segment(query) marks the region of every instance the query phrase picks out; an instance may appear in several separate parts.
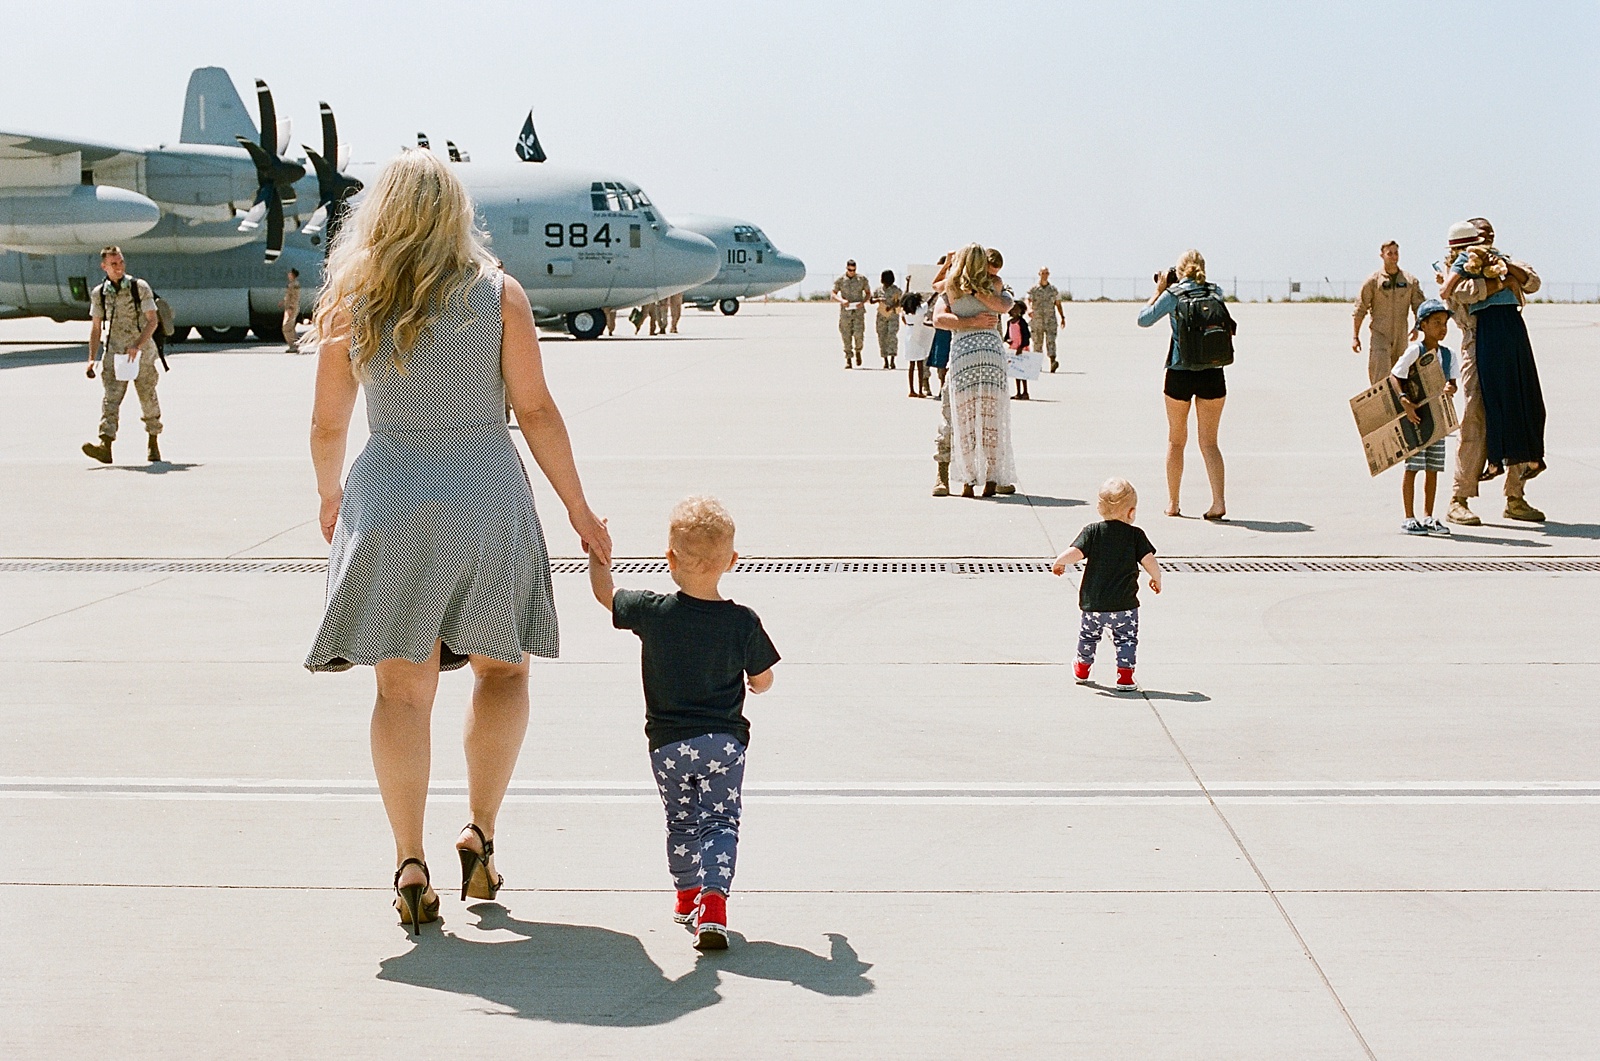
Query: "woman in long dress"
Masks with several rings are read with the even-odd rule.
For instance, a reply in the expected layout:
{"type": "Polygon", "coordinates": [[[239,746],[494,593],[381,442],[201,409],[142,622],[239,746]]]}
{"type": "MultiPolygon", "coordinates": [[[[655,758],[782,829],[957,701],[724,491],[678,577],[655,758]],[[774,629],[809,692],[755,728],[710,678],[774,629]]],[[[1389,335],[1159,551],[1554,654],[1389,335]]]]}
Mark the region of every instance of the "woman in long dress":
{"type": "Polygon", "coordinates": [[[1012,444],[1004,343],[998,330],[999,318],[1014,300],[999,281],[1000,255],[975,243],[955,252],[933,320],[935,327],[951,330],[950,364],[945,389],[949,397],[952,435],[950,481],[962,483],[962,496],[972,497],[979,482],[984,497],[1015,492],[1016,472],[1012,444]]]}
{"type": "Polygon", "coordinates": [[[530,308],[520,284],[507,281],[473,223],[473,204],[457,177],[430,151],[410,151],[391,162],[344,223],[329,258],[315,321],[321,340],[310,442],[321,503],[320,526],[331,547],[324,617],[305,665],[314,672],[373,666],[378,690],[371,725],[372,760],[396,847],[395,906],[412,929],[439,916],[423,849],[423,824],[429,777],[431,712],[440,672],[470,664],[476,678],[464,734],[471,818],[456,843],[463,871],[462,897],[492,898],[502,882],[493,864],[495,824],[529,721],[528,658],[557,655],[558,639],[547,554],[528,479],[503,417],[508,398],[524,437],[585,547],[609,557],[610,536],[585,499],[564,424],[546,385],[530,308]],[[343,484],[340,480],[353,405],[363,389],[371,435],[343,484]]]}

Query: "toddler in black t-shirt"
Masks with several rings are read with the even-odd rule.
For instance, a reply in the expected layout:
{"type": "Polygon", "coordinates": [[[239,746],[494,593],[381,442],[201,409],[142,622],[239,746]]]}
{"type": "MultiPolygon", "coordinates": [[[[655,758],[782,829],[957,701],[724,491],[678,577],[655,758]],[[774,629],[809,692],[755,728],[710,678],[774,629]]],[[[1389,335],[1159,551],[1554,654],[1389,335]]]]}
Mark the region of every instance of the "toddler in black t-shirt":
{"type": "Polygon", "coordinates": [[[692,926],[700,950],[727,948],[726,902],[735,870],[744,768],[750,728],[742,710],[746,691],[761,694],[773,686],[772,668],[780,658],[755,612],[720,596],[719,578],[736,564],[733,521],[721,504],[710,497],[690,497],[675,507],[671,515],[666,559],[679,592],[669,596],[648,591],[615,589],[610,567],[589,555],[590,584],[597,600],[611,610],[615,628],[631,630],[640,638],[646,721],[653,770],[666,813],[668,864],[677,890],[676,921],[692,926]]]}
{"type": "Polygon", "coordinates": [[[1133,525],[1138,497],[1133,485],[1123,478],[1108,479],[1099,489],[1098,510],[1103,520],[1085,527],[1071,547],[1057,557],[1051,570],[1058,576],[1079,560],[1085,561],[1079,596],[1082,617],[1074,675],[1079,684],[1087,683],[1099,640],[1109,628],[1117,655],[1117,691],[1138,691],[1134,676],[1138,634],[1138,572],[1141,567],[1148,573],[1151,590],[1161,593],[1161,570],[1152,544],[1141,529],[1133,525]]]}

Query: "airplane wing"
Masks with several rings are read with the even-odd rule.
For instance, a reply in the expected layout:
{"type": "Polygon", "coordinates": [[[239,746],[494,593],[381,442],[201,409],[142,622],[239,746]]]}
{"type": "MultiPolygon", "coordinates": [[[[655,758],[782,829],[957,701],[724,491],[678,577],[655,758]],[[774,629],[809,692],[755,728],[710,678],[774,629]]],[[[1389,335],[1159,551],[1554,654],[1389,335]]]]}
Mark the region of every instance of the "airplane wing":
{"type": "Polygon", "coordinates": [[[0,185],[19,183],[8,179],[8,171],[20,176],[22,171],[32,168],[25,164],[33,161],[75,154],[79,156],[83,163],[96,164],[112,160],[120,156],[136,157],[144,154],[143,149],[87,141],[69,140],[26,133],[0,130],[0,185]]]}

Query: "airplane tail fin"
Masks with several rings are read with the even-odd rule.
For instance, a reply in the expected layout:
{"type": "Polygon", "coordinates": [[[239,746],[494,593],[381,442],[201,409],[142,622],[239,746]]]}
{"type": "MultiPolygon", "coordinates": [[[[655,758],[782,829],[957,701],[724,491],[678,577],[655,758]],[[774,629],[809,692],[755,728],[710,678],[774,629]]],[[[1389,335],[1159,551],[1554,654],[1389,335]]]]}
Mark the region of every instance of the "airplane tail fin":
{"type": "Polygon", "coordinates": [[[235,147],[239,135],[254,141],[259,139],[258,130],[225,69],[218,67],[201,67],[192,71],[187,89],[180,142],[235,147]]]}

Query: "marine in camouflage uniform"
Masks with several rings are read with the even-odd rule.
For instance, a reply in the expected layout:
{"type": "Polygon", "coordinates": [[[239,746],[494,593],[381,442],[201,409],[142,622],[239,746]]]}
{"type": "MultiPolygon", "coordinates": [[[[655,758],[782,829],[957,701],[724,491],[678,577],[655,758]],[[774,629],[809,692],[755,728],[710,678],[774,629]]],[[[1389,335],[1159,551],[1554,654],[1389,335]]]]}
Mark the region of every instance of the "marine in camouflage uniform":
{"type": "Polygon", "coordinates": [[[116,378],[115,361],[129,349],[138,348],[139,370],[134,383],[148,437],[148,457],[152,462],[161,460],[157,439],[163,428],[157,393],[157,348],[153,336],[159,325],[155,296],[147,282],[127,275],[120,250],[109,248],[102,255],[102,265],[109,278],[91,292],[90,375],[98,359],[103,393],[98,443],[85,443],[82,452],[101,463],[111,463],[111,447],[120,427],[120,409],[129,384],[116,378]],[[102,350],[101,329],[105,321],[105,342],[102,350]]]}
{"type": "Polygon", "coordinates": [[[1058,323],[1064,326],[1065,320],[1061,294],[1057,288],[1049,282],[1049,269],[1045,268],[1039,271],[1039,282],[1026,293],[1029,309],[1029,324],[1034,350],[1047,355],[1052,374],[1058,370],[1057,343],[1058,323]]]}
{"type": "Polygon", "coordinates": [[[885,271],[882,278],[883,284],[872,296],[877,308],[875,320],[878,347],[886,369],[894,369],[898,352],[899,310],[903,292],[893,281],[893,273],[885,271]]]}
{"type": "Polygon", "coordinates": [[[841,304],[839,326],[845,357],[846,369],[861,365],[861,353],[864,341],[865,304],[870,297],[870,286],[866,278],[855,271],[855,263],[851,260],[847,265],[847,272],[836,279],[832,287],[833,299],[841,304]]]}

